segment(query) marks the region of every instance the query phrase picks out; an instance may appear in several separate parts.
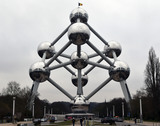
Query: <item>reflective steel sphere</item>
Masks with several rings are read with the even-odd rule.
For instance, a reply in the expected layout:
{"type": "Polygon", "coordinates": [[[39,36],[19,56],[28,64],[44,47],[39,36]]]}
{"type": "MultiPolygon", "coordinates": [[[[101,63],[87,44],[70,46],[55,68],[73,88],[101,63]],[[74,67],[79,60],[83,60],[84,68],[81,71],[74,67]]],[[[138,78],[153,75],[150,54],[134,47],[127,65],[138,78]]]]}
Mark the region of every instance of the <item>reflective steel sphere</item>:
{"type": "Polygon", "coordinates": [[[78,113],[82,112],[83,113],[88,111],[89,103],[85,101],[85,97],[81,95],[82,96],[76,96],[73,104],[71,110],[72,108],[72,112],[80,112],[78,113]]]}
{"type": "Polygon", "coordinates": [[[76,23],[78,18],[79,19],[80,19],[81,22],[84,23],[88,21],[88,16],[87,12],[83,9],[79,7],[75,9],[71,12],[70,17],[71,24],[72,23],[76,23]]]}
{"type": "Polygon", "coordinates": [[[121,61],[115,61],[114,65],[115,67],[110,70],[109,69],[109,74],[112,78],[114,80],[119,82],[123,80],[125,80],[129,77],[130,71],[130,70],[129,66],[125,63],[121,61]]]}
{"type": "Polygon", "coordinates": [[[71,61],[72,61],[71,65],[75,68],[77,69],[81,69],[85,68],[88,64],[86,61],[88,60],[88,57],[86,53],[85,52],[81,52],[81,53],[80,57],[77,56],[77,52],[74,52],[71,56],[71,61]]]}
{"type": "Polygon", "coordinates": [[[89,41],[90,35],[90,31],[87,25],[86,25],[82,23],[75,23],[71,25],[68,30],[68,36],[69,40],[73,42],[74,44],[79,45],[85,44],[88,39],[89,41]]]}
{"type": "Polygon", "coordinates": [[[52,47],[50,42],[44,42],[40,44],[39,45],[37,51],[40,57],[43,57],[44,52],[46,52],[46,59],[47,59],[51,58],[54,54],[52,53],[56,50],[55,49],[53,45],[52,47]],[[50,48],[50,46],[51,46],[51,47],[50,48]]]}
{"type": "Polygon", "coordinates": [[[118,42],[112,41],[108,43],[108,45],[105,45],[104,50],[105,51],[105,55],[108,56],[109,58],[113,58],[113,54],[112,51],[114,51],[116,54],[117,57],[121,54],[122,48],[121,48],[121,45],[118,42]],[[109,46],[108,46],[109,45],[109,46]]]}
{"type": "Polygon", "coordinates": [[[47,78],[49,78],[50,72],[51,71],[49,71],[44,68],[45,66],[44,62],[37,62],[33,64],[30,68],[29,72],[30,76],[33,81],[42,82],[46,81],[47,78]]]}
{"type": "MultiPolygon", "coordinates": [[[[85,86],[87,84],[88,80],[88,76],[83,74],[82,72],[81,76],[81,80],[82,86],[85,86]]],[[[72,82],[77,88],[78,84],[78,74],[76,72],[76,76],[74,75],[72,75],[72,82]]]]}

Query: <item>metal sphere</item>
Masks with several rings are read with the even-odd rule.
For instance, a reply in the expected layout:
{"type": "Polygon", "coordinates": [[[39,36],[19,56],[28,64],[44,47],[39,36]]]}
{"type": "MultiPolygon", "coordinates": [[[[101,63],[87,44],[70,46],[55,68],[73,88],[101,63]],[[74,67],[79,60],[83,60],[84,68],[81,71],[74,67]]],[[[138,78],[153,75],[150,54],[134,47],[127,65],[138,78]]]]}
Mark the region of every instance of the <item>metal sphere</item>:
{"type": "Polygon", "coordinates": [[[89,103],[85,101],[85,97],[82,95],[78,96],[76,96],[74,100],[74,102],[71,109],[72,109],[72,112],[81,112],[84,113],[82,112],[87,112],[89,107],[89,103]]]}
{"type": "Polygon", "coordinates": [[[71,41],[76,45],[80,45],[85,44],[88,39],[89,41],[90,35],[90,31],[87,25],[83,23],[75,23],[71,25],[68,30],[68,37],[70,41],[71,41]]]}
{"type": "Polygon", "coordinates": [[[86,67],[88,64],[86,61],[88,60],[88,56],[85,52],[81,52],[80,54],[80,58],[78,55],[77,57],[77,52],[73,52],[75,53],[72,53],[71,58],[72,63],[71,64],[74,68],[78,69],[82,69],[86,67]]]}
{"type": "MultiPolygon", "coordinates": [[[[81,74],[81,80],[82,86],[85,86],[88,82],[88,76],[83,74],[82,72],[81,74]]],[[[72,82],[77,88],[78,84],[78,74],[76,72],[76,75],[72,75],[72,82]]]]}
{"type": "Polygon", "coordinates": [[[40,57],[43,57],[43,55],[46,51],[46,59],[47,59],[51,58],[54,54],[52,53],[56,50],[55,49],[53,45],[52,47],[50,42],[41,42],[43,43],[39,44],[37,51],[40,57]]]}
{"type": "Polygon", "coordinates": [[[88,20],[88,16],[87,12],[83,9],[79,7],[75,9],[71,12],[70,17],[71,24],[72,23],[76,23],[77,22],[77,18],[78,20],[79,18],[82,23],[86,23],[88,20]]]}
{"type": "Polygon", "coordinates": [[[42,82],[46,81],[47,78],[49,78],[50,72],[51,71],[49,71],[44,68],[45,66],[44,62],[37,62],[32,65],[31,66],[29,72],[29,74],[30,76],[33,81],[42,82]]]}
{"type": "Polygon", "coordinates": [[[115,67],[109,70],[109,74],[112,78],[114,80],[119,82],[125,80],[129,77],[130,71],[130,70],[129,66],[125,63],[121,61],[115,61],[114,66],[115,67]]]}
{"type": "Polygon", "coordinates": [[[104,48],[105,54],[105,55],[109,57],[109,58],[113,58],[113,52],[112,54],[113,50],[115,52],[117,57],[121,54],[122,49],[120,44],[119,43],[114,41],[110,41],[107,46],[106,44],[104,48]]]}

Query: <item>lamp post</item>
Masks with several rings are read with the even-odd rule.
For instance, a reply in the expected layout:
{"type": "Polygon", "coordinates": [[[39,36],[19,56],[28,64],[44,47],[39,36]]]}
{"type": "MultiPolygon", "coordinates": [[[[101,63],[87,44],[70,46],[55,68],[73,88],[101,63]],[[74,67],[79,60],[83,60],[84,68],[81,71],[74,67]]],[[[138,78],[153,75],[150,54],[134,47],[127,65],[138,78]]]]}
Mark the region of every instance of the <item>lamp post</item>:
{"type": "Polygon", "coordinates": [[[113,118],[115,115],[115,106],[113,104],[113,118]]]}
{"type": "Polygon", "coordinates": [[[44,118],[46,115],[46,106],[44,106],[44,118]]]}
{"type": "Polygon", "coordinates": [[[13,124],[15,121],[15,103],[16,97],[13,97],[13,114],[12,112],[13,116],[13,120],[12,118],[13,124]]]}
{"type": "Polygon", "coordinates": [[[35,112],[34,108],[34,104],[36,103],[33,103],[32,112],[32,116],[33,120],[35,116],[34,110],[35,112]]]}
{"type": "Polygon", "coordinates": [[[143,123],[143,119],[142,110],[142,101],[140,96],[140,122],[143,123]]]}
{"type": "Polygon", "coordinates": [[[122,117],[124,120],[124,102],[122,102],[122,117]]]}
{"type": "Polygon", "coordinates": [[[51,108],[51,114],[53,114],[53,108],[51,108]]]}

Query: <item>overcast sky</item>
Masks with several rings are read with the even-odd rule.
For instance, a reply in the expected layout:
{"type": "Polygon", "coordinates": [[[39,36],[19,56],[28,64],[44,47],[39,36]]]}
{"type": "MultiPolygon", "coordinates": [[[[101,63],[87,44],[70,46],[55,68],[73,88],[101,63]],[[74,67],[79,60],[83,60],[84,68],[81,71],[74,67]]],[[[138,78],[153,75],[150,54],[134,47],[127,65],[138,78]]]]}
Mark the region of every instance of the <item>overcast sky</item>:
{"type": "MultiPolygon", "coordinates": [[[[37,48],[40,43],[46,41],[52,42],[70,23],[69,16],[72,10],[78,6],[78,2],[84,3],[83,4],[82,8],[86,10],[89,16],[88,23],[107,41],[115,40],[121,44],[122,48],[122,52],[118,59],[126,62],[130,66],[131,72],[129,77],[127,80],[128,86],[132,96],[135,92],[144,86],[144,72],[146,64],[148,60],[148,53],[151,46],[155,49],[156,54],[159,58],[160,52],[160,24],[159,26],[160,18],[160,0],[80,0],[15,0],[0,0],[0,65],[0,91],[7,86],[8,82],[13,81],[20,83],[21,87],[32,86],[32,81],[29,76],[29,67],[35,62],[41,59],[37,53],[37,48]]],[[[119,83],[112,81],[108,84],[90,99],[90,101],[101,102],[108,101],[113,98],[124,97],[119,83]]],[[[48,82],[45,82],[40,84],[38,91],[41,99],[47,99],[51,102],[56,101],[71,101],[66,96],[48,82]]],[[[52,72],[51,78],[55,81],[71,94],[75,97],[77,88],[71,83],[71,76],[65,69],[61,68],[52,72]]],[[[88,83],[84,88],[84,95],[87,95],[106,79],[109,75],[107,70],[100,69],[96,69],[88,75],[89,79],[88,83]]],[[[100,50],[102,51],[104,47],[103,43],[91,33],[90,41],[100,50]]],[[[64,44],[68,42],[68,38],[66,34],[61,40],[56,43],[55,48],[57,52],[64,44]]],[[[71,53],[77,49],[73,46],[66,52],[71,53]]],[[[91,53],[87,47],[83,47],[86,49],[86,53],[91,53]]]]}

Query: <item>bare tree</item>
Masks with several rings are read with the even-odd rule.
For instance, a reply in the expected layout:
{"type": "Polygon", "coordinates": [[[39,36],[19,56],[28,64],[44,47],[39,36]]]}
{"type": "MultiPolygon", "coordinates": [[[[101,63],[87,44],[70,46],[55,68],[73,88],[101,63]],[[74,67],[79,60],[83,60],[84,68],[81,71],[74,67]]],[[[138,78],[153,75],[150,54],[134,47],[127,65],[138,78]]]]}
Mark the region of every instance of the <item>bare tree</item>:
{"type": "Polygon", "coordinates": [[[14,81],[10,81],[12,82],[9,82],[6,89],[3,89],[2,94],[5,95],[18,95],[20,92],[21,91],[20,84],[14,81]]]}
{"type": "Polygon", "coordinates": [[[27,98],[27,100],[30,96],[31,90],[27,85],[26,87],[22,88],[19,93],[19,96],[23,98],[27,98]]]}
{"type": "Polygon", "coordinates": [[[158,116],[160,112],[160,64],[159,59],[156,55],[154,50],[153,47],[149,50],[149,58],[146,66],[145,73],[145,83],[147,96],[152,99],[153,108],[150,109],[154,109],[154,114],[158,116]]]}
{"type": "Polygon", "coordinates": [[[157,98],[159,97],[160,87],[160,67],[159,58],[157,58],[155,52],[153,48],[151,48],[149,52],[149,58],[148,62],[146,66],[145,75],[145,81],[146,89],[148,96],[157,98]]]}

